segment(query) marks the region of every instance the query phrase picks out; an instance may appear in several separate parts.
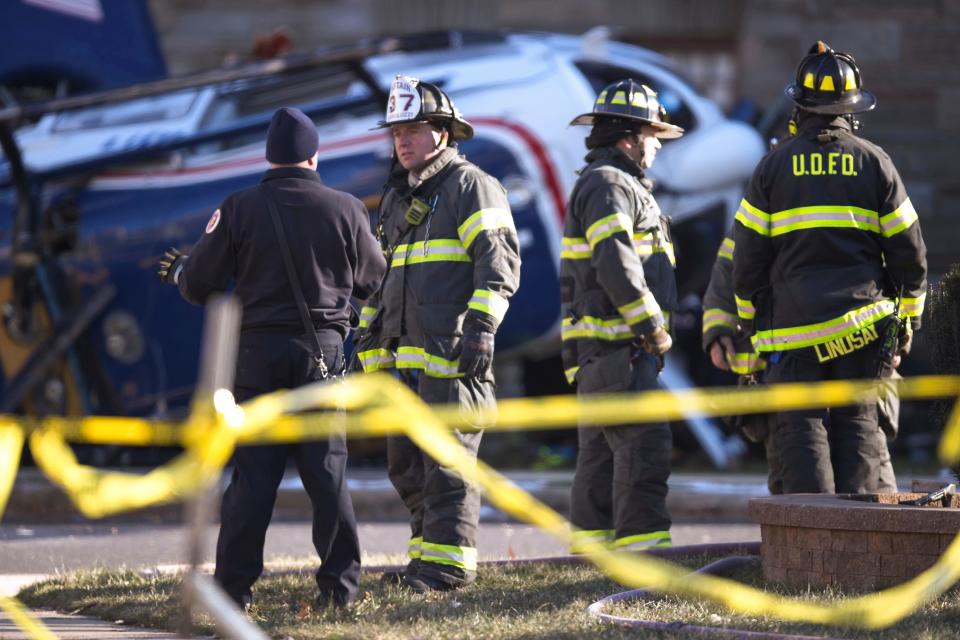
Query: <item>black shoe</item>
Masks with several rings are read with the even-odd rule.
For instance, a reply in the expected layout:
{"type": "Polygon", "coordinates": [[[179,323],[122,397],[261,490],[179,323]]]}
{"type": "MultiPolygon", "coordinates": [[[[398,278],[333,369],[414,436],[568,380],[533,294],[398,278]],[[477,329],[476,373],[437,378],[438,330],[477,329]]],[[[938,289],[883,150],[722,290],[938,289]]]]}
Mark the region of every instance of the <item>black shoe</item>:
{"type": "Polygon", "coordinates": [[[230,597],[233,602],[237,605],[239,609],[245,613],[248,613],[253,605],[252,595],[246,595],[235,597],[231,595],[230,597]]]}
{"type": "Polygon", "coordinates": [[[403,583],[403,578],[408,575],[406,568],[400,570],[384,572],[380,577],[380,582],[386,584],[399,585],[403,583]]]}
{"type": "Polygon", "coordinates": [[[314,599],[314,607],[320,609],[331,607],[339,609],[350,609],[353,605],[353,601],[344,599],[343,597],[335,593],[323,590],[319,590],[317,595],[314,599]]]}
{"type": "Polygon", "coordinates": [[[402,586],[416,593],[425,593],[439,591],[450,591],[458,589],[465,585],[457,583],[447,582],[443,580],[426,575],[419,574],[415,575],[405,575],[402,580],[402,586]]]}
{"type": "Polygon", "coordinates": [[[416,559],[412,559],[404,569],[393,571],[384,572],[380,578],[381,583],[396,585],[401,585],[403,582],[403,578],[408,575],[416,575],[419,567],[419,561],[416,559]]]}

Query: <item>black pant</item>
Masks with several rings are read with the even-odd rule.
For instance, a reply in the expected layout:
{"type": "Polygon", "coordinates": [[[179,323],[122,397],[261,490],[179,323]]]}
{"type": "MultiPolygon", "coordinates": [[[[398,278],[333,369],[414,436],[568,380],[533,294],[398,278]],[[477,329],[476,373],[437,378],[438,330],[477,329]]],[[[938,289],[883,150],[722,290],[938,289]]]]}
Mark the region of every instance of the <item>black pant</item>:
{"type": "MultiPolygon", "coordinates": [[[[578,430],[578,456],[571,496],[571,522],[578,528],[588,532],[613,531],[613,541],[627,548],[639,548],[666,543],[671,521],[666,505],[672,446],[672,433],[666,421],[645,424],[603,427],[581,426],[578,430]],[[650,535],[658,532],[666,535],[650,535]]],[[[636,354],[631,367],[628,391],[655,390],[659,388],[657,359],[643,352],[636,354]]],[[[589,395],[589,385],[581,383],[578,387],[578,395],[589,395]]]]}
{"type": "MultiPolygon", "coordinates": [[[[262,572],[264,542],[278,490],[288,459],[292,457],[313,506],[313,542],[321,562],[315,578],[321,595],[343,605],[352,601],[357,594],[360,569],[360,553],[354,513],[345,478],[347,451],[344,436],[336,435],[326,440],[289,444],[239,447],[235,453],[233,476],[222,501],[220,534],[217,545],[215,578],[236,602],[251,595],[251,588],[262,572]]],[[[313,381],[318,373],[309,342],[296,335],[253,331],[241,333],[235,389],[238,402],[281,388],[295,388],[313,381]]],[[[338,333],[320,332],[327,368],[336,373],[342,368],[343,346],[338,333]]]]}
{"type": "MultiPolygon", "coordinates": [[[[388,437],[388,476],[410,513],[412,559],[418,558],[417,572],[455,585],[470,584],[476,579],[476,542],[481,503],[479,487],[465,481],[456,470],[441,466],[405,436],[388,437]],[[455,560],[439,558],[424,546],[441,545],[455,560]]],[[[430,404],[457,402],[466,413],[495,401],[492,382],[470,378],[432,378],[420,372],[402,370],[401,379],[415,390],[424,401],[430,404]]],[[[453,429],[452,434],[474,458],[482,440],[482,430],[467,428],[467,417],[463,429],[453,429]]]]}
{"type": "MultiPolygon", "coordinates": [[[[889,482],[885,480],[889,471],[889,456],[885,435],[879,426],[877,400],[873,399],[863,403],[839,407],[780,412],[776,416],[775,443],[780,459],[784,493],[873,493],[883,491],[889,482]]],[[[873,378],[877,375],[879,340],[856,351],[826,362],[818,362],[815,354],[808,349],[785,352],[777,363],[771,362],[766,380],[771,383],[804,382],[873,378]]]]}

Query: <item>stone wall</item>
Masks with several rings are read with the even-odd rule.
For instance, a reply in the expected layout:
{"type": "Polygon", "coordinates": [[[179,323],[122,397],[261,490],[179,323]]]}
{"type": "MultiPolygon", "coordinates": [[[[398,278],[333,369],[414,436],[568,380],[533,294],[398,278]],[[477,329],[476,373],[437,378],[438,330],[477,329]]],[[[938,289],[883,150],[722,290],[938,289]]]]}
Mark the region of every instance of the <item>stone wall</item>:
{"type": "Polygon", "coordinates": [[[642,3],[624,0],[415,0],[278,0],[268,3],[252,0],[149,0],[173,74],[219,65],[227,54],[247,52],[257,34],[268,33],[280,25],[290,30],[299,50],[351,42],[368,37],[448,29],[488,30],[503,28],[582,33],[597,25],[609,25],[617,38],[657,45],[657,49],[717,49],[717,42],[731,50],[746,0],[646,0],[642,3]]]}
{"type": "Polygon", "coordinates": [[[909,494],[858,496],[856,500],[846,496],[802,494],[752,499],[748,506],[752,520],[761,525],[761,556],[764,578],[771,582],[803,587],[808,585],[837,586],[857,590],[873,590],[888,587],[908,581],[935,564],[954,539],[960,524],[960,510],[956,496],[952,499],[951,508],[900,506],[897,501],[917,499],[924,494],[909,494]]]}
{"type": "Polygon", "coordinates": [[[933,565],[953,540],[953,534],[923,533],[900,533],[853,530],[849,531],[834,531],[796,526],[763,525],[761,529],[762,544],[761,555],[765,580],[773,582],[800,586],[809,585],[831,585],[870,590],[889,587],[909,580],[933,565]]]}

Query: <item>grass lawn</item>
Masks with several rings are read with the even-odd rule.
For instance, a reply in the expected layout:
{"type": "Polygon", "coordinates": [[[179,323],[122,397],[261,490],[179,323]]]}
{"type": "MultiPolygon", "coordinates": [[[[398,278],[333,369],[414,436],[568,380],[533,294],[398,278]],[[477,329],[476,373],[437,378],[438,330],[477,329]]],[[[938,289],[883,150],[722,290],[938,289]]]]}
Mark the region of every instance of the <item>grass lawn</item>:
{"type": "MultiPolygon", "coordinates": [[[[653,631],[614,626],[597,621],[587,613],[587,607],[598,599],[625,590],[587,566],[515,565],[483,568],[477,584],[460,592],[422,595],[410,594],[398,588],[381,584],[376,575],[363,575],[359,601],[351,611],[312,609],[313,579],[309,573],[265,577],[256,584],[254,619],[271,637],[292,639],[343,638],[437,639],[442,638],[629,638],[676,639],[692,637],[683,631],[653,631]]],[[[178,590],[180,581],[176,576],[147,576],[130,570],[100,570],[75,573],[30,586],[18,595],[25,604],[165,629],[175,629],[181,609],[178,590]]],[[[671,596],[612,605],[605,612],[639,619],[795,634],[851,638],[913,639],[926,640],[960,637],[960,591],[953,589],[893,628],[882,631],[865,631],[796,624],[734,614],[712,604],[686,601],[671,596]]],[[[778,590],[782,593],[817,601],[840,601],[844,596],[841,592],[778,590]]],[[[758,586],[762,581],[759,565],[742,568],[734,578],[758,586]]],[[[212,633],[209,619],[198,619],[198,633],[212,633]]],[[[699,557],[682,562],[695,568],[713,559],[699,557]]]]}

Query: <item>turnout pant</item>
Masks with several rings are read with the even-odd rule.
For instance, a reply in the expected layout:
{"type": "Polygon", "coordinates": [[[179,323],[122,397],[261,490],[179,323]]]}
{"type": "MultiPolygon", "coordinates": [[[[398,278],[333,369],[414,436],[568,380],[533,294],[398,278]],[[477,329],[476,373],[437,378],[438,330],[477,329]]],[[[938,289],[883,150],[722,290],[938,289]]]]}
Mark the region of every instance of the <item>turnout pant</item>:
{"type": "MultiPolygon", "coordinates": [[[[410,514],[411,536],[408,548],[411,561],[408,570],[456,585],[469,584],[476,579],[477,559],[476,541],[481,499],[479,488],[464,481],[458,473],[439,464],[423,452],[406,437],[389,437],[388,442],[388,475],[410,514]]],[[[456,378],[452,379],[432,378],[418,371],[400,370],[401,378],[426,402],[432,404],[459,403],[465,420],[465,427],[452,433],[475,458],[481,442],[482,430],[466,425],[470,411],[495,403],[493,379],[456,378]]]]}
{"type": "MultiPolygon", "coordinates": [[[[889,491],[894,478],[886,438],[878,421],[878,402],[874,399],[859,404],[840,407],[779,412],[776,419],[775,442],[780,461],[784,493],[875,493],[889,491]]],[[[785,352],[778,361],[770,363],[767,380],[771,383],[802,382],[873,378],[877,375],[879,340],[851,353],[821,364],[811,348],[785,352]]]]}
{"type": "MultiPolygon", "coordinates": [[[[357,594],[360,569],[360,553],[354,513],[345,478],[347,451],[344,436],[339,434],[324,440],[292,444],[238,447],[234,455],[234,470],[221,505],[221,528],[217,544],[215,578],[236,602],[251,596],[251,588],[262,572],[264,541],[280,483],[289,459],[293,459],[313,507],[312,539],[321,563],[315,577],[321,598],[341,604],[350,603],[357,594]]],[[[298,336],[278,333],[245,331],[241,334],[235,388],[238,402],[281,388],[295,388],[312,381],[318,375],[309,343],[298,336]]],[[[326,365],[332,373],[341,371],[343,364],[343,345],[339,333],[324,331],[320,333],[326,365]]]]}
{"type": "MultiPolygon", "coordinates": [[[[666,422],[604,427],[579,426],[578,431],[579,448],[571,498],[571,523],[580,530],[574,534],[575,538],[588,537],[601,542],[612,542],[614,547],[633,550],[669,546],[671,521],[666,505],[672,446],[672,433],[666,422]]],[[[631,360],[628,391],[654,390],[658,388],[658,360],[644,352],[638,352],[631,360]]],[[[609,392],[611,388],[595,388],[589,377],[592,371],[586,370],[578,376],[578,395],[609,392]]]]}

